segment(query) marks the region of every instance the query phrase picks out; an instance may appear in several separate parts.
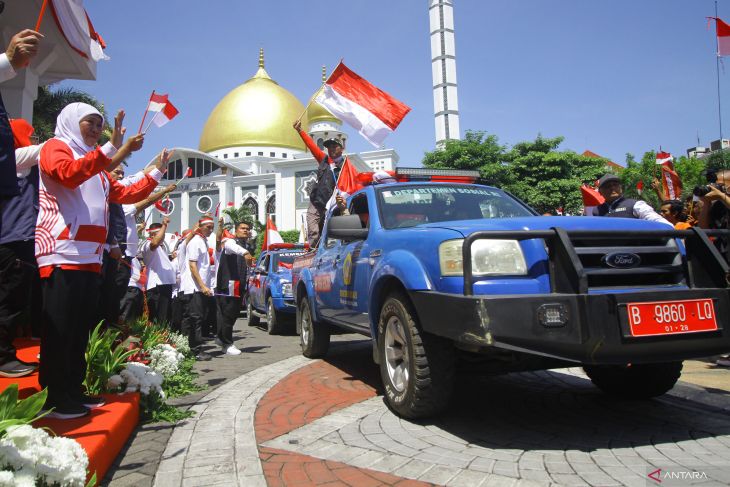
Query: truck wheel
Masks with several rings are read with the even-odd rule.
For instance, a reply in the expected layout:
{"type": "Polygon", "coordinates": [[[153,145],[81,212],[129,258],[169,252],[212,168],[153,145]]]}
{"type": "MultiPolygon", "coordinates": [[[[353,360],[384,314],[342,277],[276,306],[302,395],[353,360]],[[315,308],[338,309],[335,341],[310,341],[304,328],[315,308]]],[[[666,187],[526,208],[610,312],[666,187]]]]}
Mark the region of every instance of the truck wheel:
{"type": "Polygon", "coordinates": [[[247,303],[247,314],[248,326],[258,326],[260,323],[260,318],[254,314],[253,306],[252,306],[250,298],[247,303]]]}
{"type": "Polygon", "coordinates": [[[454,365],[454,352],[451,342],[436,336],[427,334],[420,329],[409,301],[403,295],[397,294],[388,298],[383,305],[378,326],[378,344],[380,351],[380,370],[386,398],[389,405],[396,413],[405,418],[419,418],[434,415],[443,411],[449,404],[453,387],[454,365]]]}
{"type": "Polygon", "coordinates": [[[600,389],[608,394],[631,399],[646,399],[659,396],[671,390],[680,377],[683,364],[679,362],[674,362],[647,364],[636,364],[627,366],[615,365],[583,365],[584,370],[594,384],[600,389]]]}
{"type": "Polygon", "coordinates": [[[283,318],[281,313],[277,311],[274,305],[272,297],[267,298],[267,331],[269,335],[279,335],[284,333],[286,323],[283,322],[283,318]]]}
{"type": "Polygon", "coordinates": [[[303,355],[308,358],[320,358],[325,356],[328,350],[330,339],[330,332],[326,325],[313,320],[308,298],[304,297],[299,304],[297,315],[297,329],[300,330],[300,342],[303,355]]]}

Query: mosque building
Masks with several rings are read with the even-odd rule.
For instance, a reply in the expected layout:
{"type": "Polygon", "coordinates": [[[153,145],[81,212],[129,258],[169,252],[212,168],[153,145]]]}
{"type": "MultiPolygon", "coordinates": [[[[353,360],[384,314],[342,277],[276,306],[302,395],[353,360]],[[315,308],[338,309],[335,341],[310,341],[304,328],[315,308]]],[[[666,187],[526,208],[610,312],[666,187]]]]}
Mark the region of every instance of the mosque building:
{"type": "MultiPolygon", "coordinates": [[[[307,150],[299,135],[291,126],[301,115],[302,126],[322,149],[324,140],[333,137],[341,139],[346,153],[358,171],[395,170],[399,158],[394,149],[382,149],[352,154],[347,151],[348,135],[342,131],[342,123],[314,100],[316,93],[306,108],[295,96],[271,78],[265,69],[263,48],[259,55],[258,69],[252,77],[228,93],[213,109],[204,125],[197,150],[177,147],[161,185],[177,182],[191,168],[192,175],[184,179],[170,195],[170,203],[165,205],[170,221],[168,232],[178,232],[191,227],[205,213],[214,213],[216,208],[246,205],[262,224],[270,214],[280,230],[300,229],[309,203],[308,190],[316,178],[317,162],[307,150]]],[[[163,214],[152,206],[145,216],[148,223],[161,221],[163,214]]],[[[327,78],[323,67],[322,82],[327,78]]]]}

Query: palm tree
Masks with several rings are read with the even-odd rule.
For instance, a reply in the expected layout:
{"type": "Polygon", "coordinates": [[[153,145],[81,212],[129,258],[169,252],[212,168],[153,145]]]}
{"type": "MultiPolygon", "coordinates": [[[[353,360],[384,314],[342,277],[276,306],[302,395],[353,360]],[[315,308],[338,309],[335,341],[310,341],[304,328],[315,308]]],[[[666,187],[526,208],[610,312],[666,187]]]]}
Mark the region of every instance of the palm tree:
{"type": "MultiPolygon", "coordinates": [[[[103,105],[93,97],[87,93],[71,88],[62,88],[52,91],[48,86],[40,86],[38,92],[38,96],[34,104],[34,112],[33,125],[35,129],[35,134],[41,142],[53,137],[57,118],[62,109],[67,105],[74,102],[82,102],[96,107],[104,117],[107,120],[103,105]]],[[[100,144],[103,144],[110,139],[111,132],[108,124],[101,137],[100,144]]]]}
{"type": "Polygon", "coordinates": [[[222,212],[230,217],[232,223],[225,226],[228,228],[234,228],[240,223],[247,223],[252,228],[259,232],[263,229],[263,227],[252,214],[252,213],[248,206],[243,205],[238,208],[232,207],[225,208],[222,212]]]}

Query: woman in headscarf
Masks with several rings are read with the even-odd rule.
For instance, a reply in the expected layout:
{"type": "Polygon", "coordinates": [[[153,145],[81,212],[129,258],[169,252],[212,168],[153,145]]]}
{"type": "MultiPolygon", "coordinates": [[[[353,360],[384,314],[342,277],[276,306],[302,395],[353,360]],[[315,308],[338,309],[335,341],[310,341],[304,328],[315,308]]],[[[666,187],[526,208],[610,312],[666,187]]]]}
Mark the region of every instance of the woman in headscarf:
{"type": "Polygon", "coordinates": [[[112,140],[101,147],[96,146],[104,126],[103,117],[97,109],[85,103],[72,103],[65,107],[58,116],[55,137],[47,141],[41,151],[40,166],[39,212],[35,236],[35,252],[42,281],[43,321],[39,383],[49,390],[45,409],[55,408],[51,416],[63,419],[85,416],[89,409],[103,404],[103,398],[87,396],[82,386],[86,372],[85,351],[89,335],[98,316],[101,262],[108,224],[108,202],[135,203],[149,195],[161,177],[167,163],[166,157],[159,158],[157,167],[136,184],[124,187],[106,172],[143,146],[143,135],[137,134],[122,144],[124,130],[121,126],[122,111],[116,120],[112,140]]]}

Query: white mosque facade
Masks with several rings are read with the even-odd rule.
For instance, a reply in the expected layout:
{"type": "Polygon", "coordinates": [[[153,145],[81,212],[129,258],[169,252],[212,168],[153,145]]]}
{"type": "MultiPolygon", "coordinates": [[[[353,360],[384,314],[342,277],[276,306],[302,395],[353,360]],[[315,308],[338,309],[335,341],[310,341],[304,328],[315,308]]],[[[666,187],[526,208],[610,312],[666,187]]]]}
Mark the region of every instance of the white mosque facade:
{"type": "MultiPolygon", "coordinates": [[[[399,157],[394,149],[382,149],[358,153],[347,153],[347,134],[342,131],[342,123],[313,100],[306,107],[293,95],[274,81],[265,70],[263,52],[260,52],[258,70],[254,76],[228,93],[212,111],[202,130],[198,149],[177,148],[161,186],[179,181],[190,167],[192,176],[184,178],[170,197],[168,232],[179,232],[192,227],[203,214],[212,214],[219,208],[247,206],[262,224],[270,214],[279,230],[300,230],[309,203],[308,186],[314,182],[317,163],[291,124],[301,116],[302,126],[320,147],[327,138],[336,137],[342,140],[346,153],[358,171],[395,170],[399,157]]],[[[152,206],[144,216],[148,223],[161,221],[163,214],[152,206]]]]}

